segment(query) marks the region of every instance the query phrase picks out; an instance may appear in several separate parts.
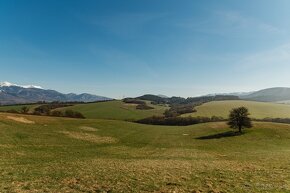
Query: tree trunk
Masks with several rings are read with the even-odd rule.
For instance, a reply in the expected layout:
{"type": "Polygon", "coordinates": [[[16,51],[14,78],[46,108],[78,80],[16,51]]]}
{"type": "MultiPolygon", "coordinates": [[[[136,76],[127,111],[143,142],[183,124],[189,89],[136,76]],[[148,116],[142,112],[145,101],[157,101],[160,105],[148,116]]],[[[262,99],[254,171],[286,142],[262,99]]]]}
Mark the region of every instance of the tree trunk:
{"type": "Polygon", "coordinates": [[[242,133],[242,126],[239,126],[239,133],[242,133]]]}

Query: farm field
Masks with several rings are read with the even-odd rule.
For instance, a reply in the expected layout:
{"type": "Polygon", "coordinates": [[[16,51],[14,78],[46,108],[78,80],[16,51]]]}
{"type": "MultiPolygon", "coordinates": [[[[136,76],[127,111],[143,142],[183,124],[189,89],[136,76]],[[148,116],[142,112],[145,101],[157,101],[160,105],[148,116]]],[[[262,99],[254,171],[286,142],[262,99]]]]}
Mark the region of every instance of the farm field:
{"type": "Polygon", "coordinates": [[[220,116],[224,118],[227,118],[230,110],[237,107],[243,106],[248,108],[252,118],[262,119],[267,117],[274,118],[290,118],[290,105],[284,104],[262,102],[246,101],[240,100],[236,100],[232,101],[215,101],[203,104],[194,108],[198,111],[197,112],[183,115],[181,116],[203,116],[207,117],[216,116],[220,116]]]}
{"type": "Polygon", "coordinates": [[[230,136],[230,130],[224,122],[211,123],[182,127],[142,125],[118,120],[98,120],[88,119],[80,120],[76,119],[29,116],[0,113],[0,192],[139,192],[290,192],[290,125],[273,123],[254,123],[254,128],[247,130],[245,134],[238,136],[230,136]]]}

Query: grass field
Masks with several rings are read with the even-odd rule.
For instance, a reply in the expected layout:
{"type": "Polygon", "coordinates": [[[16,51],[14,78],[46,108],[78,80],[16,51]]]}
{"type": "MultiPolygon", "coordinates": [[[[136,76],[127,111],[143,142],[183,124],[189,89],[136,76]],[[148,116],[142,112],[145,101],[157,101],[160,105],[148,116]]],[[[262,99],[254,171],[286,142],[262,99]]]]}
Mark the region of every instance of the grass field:
{"type": "Polygon", "coordinates": [[[208,117],[215,116],[220,116],[226,118],[228,117],[229,111],[233,108],[237,107],[244,106],[248,108],[251,115],[251,117],[260,119],[268,117],[275,118],[290,118],[290,105],[285,104],[269,103],[262,102],[246,101],[238,100],[236,101],[217,101],[206,103],[200,106],[196,107],[197,112],[189,114],[185,114],[182,116],[204,116],[208,117]]]}
{"type": "Polygon", "coordinates": [[[149,117],[155,115],[162,115],[167,107],[156,105],[152,105],[148,103],[148,105],[149,105],[155,108],[154,109],[148,110],[137,110],[135,104],[128,104],[121,101],[115,100],[117,101],[100,102],[96,103],[82,104],[72,106],[59,109],[57,110],[62,110],[69,109],[77,111],[82,113],[86,118],[97,119],[103,119],[124,120],[135,120],[144,118],[149,117]]]}
{"type": "Polygon", "coordinates": [[[20,109],[25,106],[29,108],[29,112],[33,112],[34,109],[38,106],[40,105],[38,104],[31,104],[29,105],[14,105],[4,106],[0,106],[0,111],[14,110],[18,111],[22,110],[20,109]]]}
{"type": "Polygon", "coordinates": [[[143,125],[115,120],[98,120],[88,119],[82,120],[59,118],[6,114],[0,113],[0,192],[127,192],[244,192],[290,192],[290,125],[269,123],[254,123],[255,127],[247,131],[244,135],[227,137],[228,127],[223,123],[212,123],[181,127],[174,127],[143,125]],[[204,140],[198,139],[205,136],[204,140]]]}

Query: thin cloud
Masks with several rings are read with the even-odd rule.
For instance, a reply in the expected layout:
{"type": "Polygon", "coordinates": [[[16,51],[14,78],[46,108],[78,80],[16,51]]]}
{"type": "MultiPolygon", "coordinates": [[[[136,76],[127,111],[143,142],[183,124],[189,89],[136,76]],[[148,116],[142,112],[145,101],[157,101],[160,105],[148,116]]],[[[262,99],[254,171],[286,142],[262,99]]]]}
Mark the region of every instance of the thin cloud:
{"type": "Polygon", "coordinates": [[[135,34],[140,30],[142,30],[145,25],[149,25],[150,23],[163,18],[163,17],[167,16],[167,13],[121,13],[113,16],[99,17],[92,17],[90,23],[96,26],[116,35],[123,36],[127,36],[135,34]]]}
{"type": "Polygon", "coordinates": [[[248,55],[242,59],[241,60],[237,65],[239,68],[241,67],[246,70],[248,70],[256,68],[267,68],[271,67],[280,68],[284,66],[289,66],[290,62],[290,43],[282,45],[281,45],[272,49],[267,50],[248,55]]]}
{"type": "Polygon", "coordinates": [[[268,23],[266,23],[257,19],[249,17],[247,17],[238,12],[232,11],[225,11],[221,12],[217,12],[216,14],[221,20],[223,22],[227,25],[235,28],[246,29],[256,29],[272,33],[280,33],[284,32],[284,31],[268,23]]]}
{"type": "Polygon", "coordinates": [[[198,32],[209,34],[221,35],[225,36],[232,35],[232,36],[251,35],[256,34],[252,32],[254,31],[259,33],[282,34],[286,32],[271,24],[252,17],[245,16],[238,12],[234,11],[216,11],[218,12],[209,13],[207,17],[200,21],[195,20],[195,18],[187,19],[180,21],[175,21],[176,26],[184,28],[198,32]]]}

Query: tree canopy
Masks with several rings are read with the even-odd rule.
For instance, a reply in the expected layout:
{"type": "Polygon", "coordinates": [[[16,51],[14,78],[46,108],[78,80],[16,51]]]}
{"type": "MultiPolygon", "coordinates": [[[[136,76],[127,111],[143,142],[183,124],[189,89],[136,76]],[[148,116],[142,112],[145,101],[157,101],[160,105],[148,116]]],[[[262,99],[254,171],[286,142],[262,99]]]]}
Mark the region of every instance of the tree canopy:
{"type": "Polygon", "coordinates": [[[228,124],[231,128],[236,129],[241,133],[243,128],[251,128],[252,126],[252,122],[250,117],[249,116],[250,114],[247,108],[245,107],[238,107],[240,108],[235,108],[230,111],[228,124]]]}

